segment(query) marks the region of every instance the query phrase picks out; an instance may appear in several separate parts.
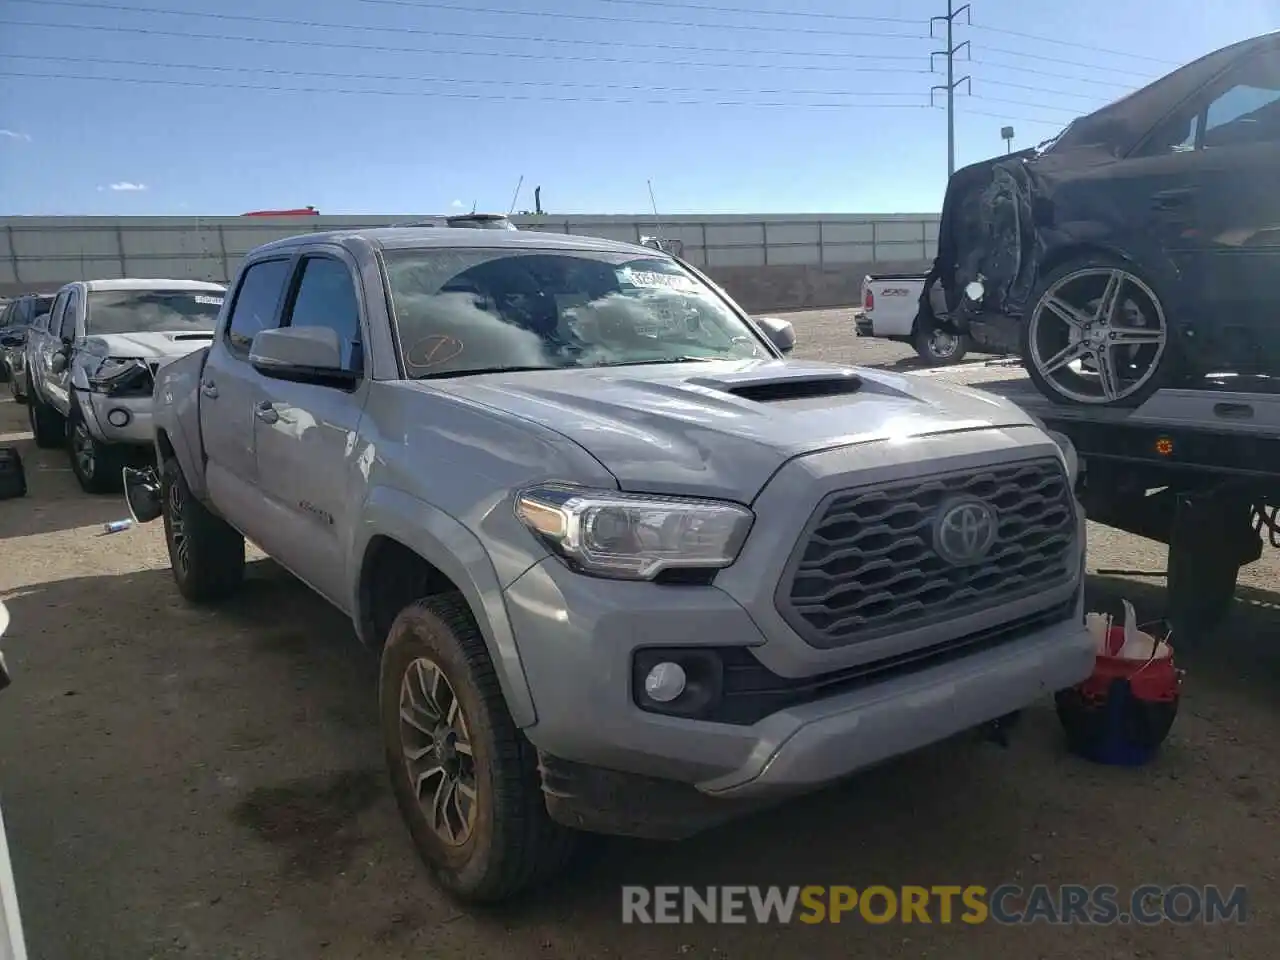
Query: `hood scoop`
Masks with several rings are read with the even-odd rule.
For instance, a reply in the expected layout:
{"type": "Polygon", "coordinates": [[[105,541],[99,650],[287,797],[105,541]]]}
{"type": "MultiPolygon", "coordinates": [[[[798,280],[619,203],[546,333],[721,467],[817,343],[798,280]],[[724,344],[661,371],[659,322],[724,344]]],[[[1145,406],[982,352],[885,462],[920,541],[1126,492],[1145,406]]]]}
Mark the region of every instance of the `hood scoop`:
{"type": "Polygon", "coordinates": [[[735,382],[700,380],[699,384],[745,400],[761,403],[771,403],[851,395],[863,390],[864,380],[853,373],[830,374],[823,373],[815,375],[783,377],[771,379],[752,379],[735,382]]]}
{"type": "Polygon", "coordinates": [[[172,335],[170,339],[175,342],[192,341],[209,341],[213,339],[213,332],[202,332],[200,333],[180,333],[172,335]]]}

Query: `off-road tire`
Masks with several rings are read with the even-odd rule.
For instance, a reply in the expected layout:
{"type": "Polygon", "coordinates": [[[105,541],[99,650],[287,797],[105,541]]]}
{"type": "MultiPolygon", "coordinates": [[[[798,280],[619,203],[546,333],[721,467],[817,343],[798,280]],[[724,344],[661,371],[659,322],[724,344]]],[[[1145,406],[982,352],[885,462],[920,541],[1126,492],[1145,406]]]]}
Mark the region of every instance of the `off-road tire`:
{"type": "Polygon", "coordinates": [[[173,575],[180,594],[191,603],[210,604],[224,600],[235,592],[242,582],[245,564],[245,541],[240,533],[193,496],[176,458],[164,461],[161,473],[162,516],[173,575]],[[175,541],[175,531],[179,531],[186,543],[185,561],[175,541]],[[181,523],[174,524],[175,513],[181,523]]]}
{"type": "Polygon", "coordinates": [[[1117,257],[1100,254],[1093,254],[1070,259],[1039,278],[1027,301],[1028,306],[1021,325],[1021,356],[1025,370],[1040,393],[1054,403],[1070,406],[1084,406],[1079,401],[1063,395],[1040,373],[1031,357],[1030,346],[1030,321],[1035,308],[1053,284],[1070,273],[1089,268],[1122,269],[1136,277],[1149,287],[1158,300],[1164,313],[1166,328],[1166,343],[1155,373],[1140,389],[1128,396],[1110,403],[1088,404],[1100,408],[1130,408],[1139,406],[1159,390],[1171,385],[1182,376],[1183,366],[1179,352],[1174,320],[1170,311],[1170,301],[1162,294],[1160,285],[1134,264],[1117,257]]]}
{"type": "Polygon", "coordinates": [[[123,464],[118,451],[110,445],[99,442],[89,430],[79,403],[73,400],[66,431],[66,444],[72,472],[84,492],[91,494],[102,494],[116,492],[121,489],[121,468],[123,464]],[[79,433],[83,433],[83,441],[92,452],[93,462],[90,470],[86,472],[77,453],[77,437],[79,433]]]}
{"type": "Polygon", "coordinates": [[[66,443],[66,421],[59,413],[44,402],[33,388],[28,395],[28,418],[37,447],[44,449],[56,449],[66,443]]]}
{"type": "Polygon", "coordinates": [[[462,595],[450,592],[418,601],[405,608],[394,621],[382,652],[379,687],[380,723],[394,795],[417,851],[436,881],[455,898],[468,903],[499,903],[551,880],[568,866],[577,847],[578,834],[550,819],[543,797],[535,749],[513,723],[482,636],[462,595]],[[400,694],[402,681],[415,659],[429,658],[443,673],[455,692],[467,722],[473,749],[478,810],[471,836],[459,847],[444,844],[430,826],[417,799],[404,759],[400,728],[400,694]]]}
{"type": "Polygon", "coordinates": [[[939,367],[957,364],[964,360],[971,346],[969,334],[955,334],[956,345],[953,352],[944,356],[937,355],[932,348],[934,328],[927,322],[920,322],[913,337],[913,345],[921,361],[928,367],[939,367]]]}

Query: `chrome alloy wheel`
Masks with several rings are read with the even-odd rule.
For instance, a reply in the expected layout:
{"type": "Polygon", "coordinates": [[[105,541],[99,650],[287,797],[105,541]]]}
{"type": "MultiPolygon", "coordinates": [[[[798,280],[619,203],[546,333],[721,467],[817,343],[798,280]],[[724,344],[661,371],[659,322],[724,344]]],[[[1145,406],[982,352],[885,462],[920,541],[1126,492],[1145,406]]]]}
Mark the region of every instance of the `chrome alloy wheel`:
{"type": "Polygon", "coordinates": [[[189,572],[189,545],[185,532],[185,523],[183,517],[183,494],[179,483],[175,481],[169,484],[167,510],[168,529],[171,551],[171,561],[184,576],[189,572]]]}
{"type": "Polygon", "coordinates": [[[399,702],[400,732],[403,758],[413,791],[430,827],[444,843],[455,847],[466,843],[474,830],[478,806],[474,757],[467,719],[454,689],[442,670],[430,659],[421,656],[410,663],[402,678],[399,702]]]}
{"type": "Polygon", "coordinates": [[[1106,404],[1125,399],[1143,388],[1157,372],[1168,343],[1168,325],[1162,306],[1152,289],[1134,274],[1119,268],[1089,267],[1070,273],[1054,282],[1039,299],[1029,320],[1028,335],[1030,361],[1056,392],[1069,399],[1084,404],[1106,404]]]}

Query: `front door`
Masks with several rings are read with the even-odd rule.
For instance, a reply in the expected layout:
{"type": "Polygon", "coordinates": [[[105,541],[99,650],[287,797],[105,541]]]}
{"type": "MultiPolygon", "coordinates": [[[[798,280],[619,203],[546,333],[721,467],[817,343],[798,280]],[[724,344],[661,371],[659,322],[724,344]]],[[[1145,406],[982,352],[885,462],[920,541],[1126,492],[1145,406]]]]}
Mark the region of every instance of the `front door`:
{"type": "Polygon", "coordinates": [[[230,307],[211,344],[198,389],[202,440],[207,459],[206,480],[212,499],[231,523],[241,529],[257,529],[262,509],[261,498],[256,489],[257,469],[254,448],[255,408],[262,399],[260,384],[263,379],[249,363],[249,352],[257,332],[276,327],[292,264],[291,257],[255,261],[241,272],[230,307]]]}
{"type": "Polygon", "coordinates": [[[51,335],[43,351],[46,359],[45,376],[45,394],[51,406],[65,416],[70,412],[70,390],[73,350],[79,330],[83,329],[81,318],[84,302],[84,295],[80,286],[73,286],[68,289],[62,315],[56,328],[51,327],[51,335]],[[57,365],[54,360],[58,355],[63,358],[57,365]]]}
{"type": "Polygon", "coordinates": [[[1280,273],[1280,52],[1269,51],[1250,58],[1224,77],[1208,101],[1197,146],[1196,202],[1203,253],[1201,269],[1202,301],[1207,307],[1207,319],[1225,365],[1240,372],[1272,372],[1280,362],[1280,311],[1277,284],[1280,273]]]}
{"type": "MultiPolygon", "coordinates": [[[[258,483],[272,518],[262,526],[262,548],[344,611],[350,606],[348,562],[354,524],[360,508],[357,431],[367,391],[364,378],[354,390],[263,377],[263,396],[255,412],[255,442],[258,483]]],[[[342,344],[345,369],[364,372],[362,324],[356,265],[342,250],[304,253],[298,263],[281,326],[321,326],[335,330],[342,344]]]]}

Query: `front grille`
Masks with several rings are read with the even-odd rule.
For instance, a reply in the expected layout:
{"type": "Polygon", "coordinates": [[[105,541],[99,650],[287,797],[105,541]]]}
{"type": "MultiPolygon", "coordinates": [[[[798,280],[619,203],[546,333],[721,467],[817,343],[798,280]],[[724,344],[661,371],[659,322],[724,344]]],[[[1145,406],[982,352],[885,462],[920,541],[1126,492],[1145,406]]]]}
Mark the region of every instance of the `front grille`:
{"type": "Polygon", "coordinates": [[[1069,581],[1076,574],[1071,548],[1075,533],[1073,498],[1062,466],[1054,457],[922,477],[897,483],[834,492],[820,504],[801,537],[781,582],[777,598],[778,611],[806,642],[822,649],[863,641],[965,615],[980,608],[1014,601],[1069,581]],[[960,567],[949,562],[935,549],[934,534],[944,506],[967,496],[981,500],[994,509],[997,525],[996,538],[981,561],[960,567]]]}

